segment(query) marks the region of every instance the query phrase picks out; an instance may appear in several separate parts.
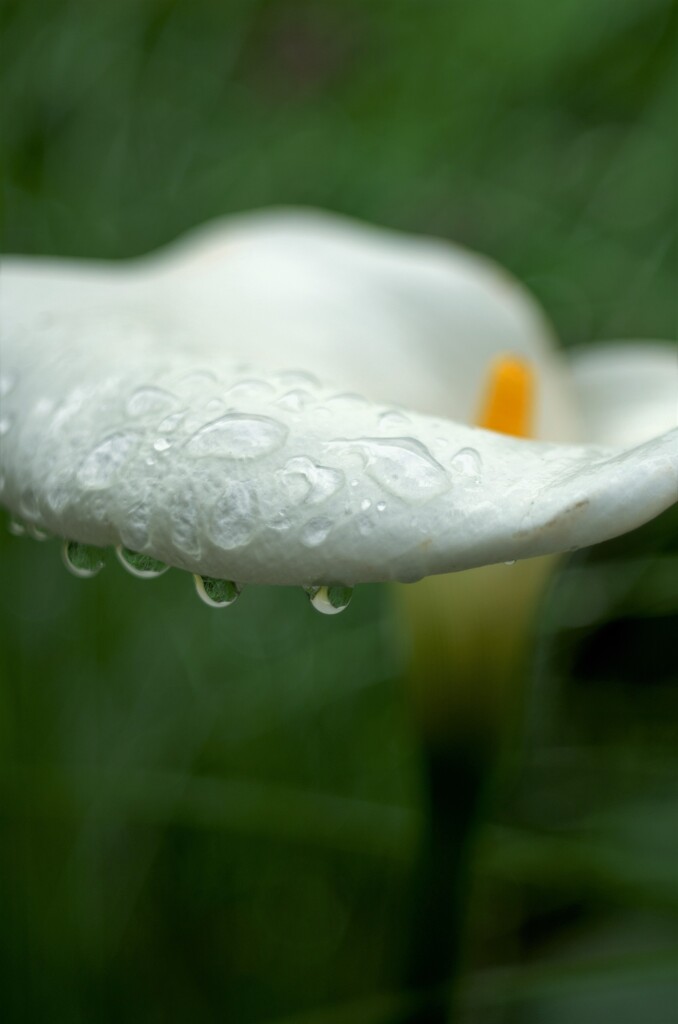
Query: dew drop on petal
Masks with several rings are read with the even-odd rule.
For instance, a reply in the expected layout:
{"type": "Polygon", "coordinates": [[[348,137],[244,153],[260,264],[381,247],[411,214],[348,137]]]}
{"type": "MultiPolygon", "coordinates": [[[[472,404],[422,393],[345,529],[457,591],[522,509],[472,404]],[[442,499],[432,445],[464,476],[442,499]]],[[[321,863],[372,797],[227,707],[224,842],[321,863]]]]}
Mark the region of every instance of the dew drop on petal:
{"type": "Polygon", "coordinates": [[[74,541],[67,541],[63,543],[62,553],[65,566],[74,576],[84,579],[91,578],[98,574],[105,565],[103,553],[99,548],[74,541]]]}
{"type": "Polygon", "coordinates": [[[235,384],[225,392],[225,396],[232,402],[242,400],[261,400],[270,397],[275,394],[275,388],[268,381],[252,378],[240,381],[235,384]]]}
{"type": "Polygon", "coordinates": [[[463,475],[479,481],[482,471],[482,460],[480,455],[474,448],[466,447],[458,451],[451,460],[452,467],[463,475]]]}
{"type": "Polygon", "coordinates": [[[248,416],[236,413],[232,413],[217,419],[198,430],[187,442],[187,450],[196,457],[214,456],[235,459],[256,458],[269,454],[283,445],[288,432],[284,425],[273,419],[262,416],[248,416]]]}
{"type": "Polygon", "coordinates": [[[158,452],[163,452],[168,450],[171,446],[171,442],[167,438],[163,437],[158,437],[153,444],[154,450],[158,452]]]}
{"type": "Polygon", "coordinates": [[[514,559],[512,560],[508,560],[503,563],[507,566],[512,566],[516,564],[516,560],[514,559]]]}
{"type": "Polygon", "coordinates": [[[162,562],[145,553],[134,552],[120,545],[116,546],[116,554],[122,566],[131,574],[139,578],[149,579],[156,578],[164,573],[168,570],[169,566],[162,562]]]}
{"type": "Polygon", "coordinates": [[[255,500],[247,486],[238,482],[225,482],[219,499],[215,502],[208,525],[209,536],[218,547],[225,550],[230,550],[247,545],[254,535],[257,525],[255,500]]]}
{"type": "Polygon", "coordinates": [[[329,442],[327,448],[344,453],[357,452],[364,460],[366,472],[384,489],[412,504],[425,502],[442,494],[449,488],[450,482],[447,472],[432,456],[426,447],[414,437],[386,438],[339,439],[329,442]]]}
{"type": "Polygon", "coordinates": [[[272,529],[281,532],[285,532],[290,528],[291,524],[290,520],[283,511],[278,511],[272,516],[267,525],[272,529]]]}
{"type": "Polygon", "coordinates": [[[167,415],[176,404],[176,399],[168,392],[159,388],[148,386],[137,389],[128,400],[126,407],[127,414],[132,417],[141,417],[149,415],[167,415]]]}
{"type": "Polygon", "coordinates": [[[362,536],[366,536],[374,530],[374,521],[367,515],[360,515],[357,519],[357,523],[358,529],[362,536]]]}
{"type": "Polygon", "coordinates": [[[360,507],[362,511],[366,511],[370,509],[372,504],[371,500],[368,498],[366,498],[361,501],[360,507]]]}
{"type": "Polygon", "coordinates": [[[295,370],[286,370],[277,374],[276,378],[282,387],[294,388],[299,387],[305,388],[308,387],[315,388],[319,386],[319,380],[313,375],[305,371],[295,370]]]}
{"type": "Polygon", "coordinates": [[[353,587],[334,585],[332,586],[317,586],[304,588],[310,602],[316,610],[325,615],[333,615],[344,611],[349,604],[353,593],[353,587]]]}
{"type": "Polygon", "coordinates": [[[194,495],[190,490],[180,493],[171,505],[169,510],[171,525],[171,538],[174,545],[181,551],[195,557],[199,556],[201,549],[199,534],[199,522],[197,512],[197,503],[194,495]]]}
{"type": "Polygon", "coordinates": [[[137,436],[132,434],[118,433],[110,436],[94,448],[81,463],[77,472],[77,479],[82,486],[89,489],[103,489],[107,487],[113,482],[117,472],[127,457],[137,436]]]}
{"type": "Polygon", "coordinates": [[[8,523],[8,531],[12,536],[21,537],[25,535],[26,531],[25,525],[17,519],[11,518],[8,523]]]}
{"type": "Polygon", "coordinates": [[[388,431],[397,431],[402,433],[403,429],[409,425],[410,421],[408,417],[403,413],[396,410],[389,410],[379,415],[379,426],[381,430],[388,431]]]}
{"type": "Polygon", "coordinates": [[[313,396],[307,391],[303,389],[295,389],[285,393],[276,401],[276,405],[288,411],[295,412],[299,412],[305,409],[313,399],[313,396]]]}
{"type": "Polygon", "coordinates": [[[333,524],[331,519],[324,517],[318,517],[310,520],[303,527],[300,537],[301,543],[308,547],[316,547],[323,543],[327,537],[333,524]]]}
{"type": "Polygon", "coordinates": [[[287,461],[284,468],[278,475],[279,482],[285,490],[286,498],[294,504],[320,504],[327,500],[339,491],[344,485],[344,476],[341,471],[328,467],[316,465],[312,460],[303,456],[297,456],[287,461]]]}
{"type": "Polygon", "coordinates": [[[158,426],[159,431],[164,434],[173,432],[185,417],[186,413],[185,411],[180,411],[171,414],[163,419],[158,426]]]}
{"type": "Polygon", "coordinates": [[[386,502],[384,501],[379,501],[376,506],[377,511],[381,513],[385,511],[387,507],[386,502]]]}
{"type": "Polygon", "coordinates": [[[195,574],[194,578],[197,594],[206,605],[216,608],[221,608],[230,606],[237,600],[241,592],[241,587],[235,582],[207,576],[202,576],[195,574]]]}

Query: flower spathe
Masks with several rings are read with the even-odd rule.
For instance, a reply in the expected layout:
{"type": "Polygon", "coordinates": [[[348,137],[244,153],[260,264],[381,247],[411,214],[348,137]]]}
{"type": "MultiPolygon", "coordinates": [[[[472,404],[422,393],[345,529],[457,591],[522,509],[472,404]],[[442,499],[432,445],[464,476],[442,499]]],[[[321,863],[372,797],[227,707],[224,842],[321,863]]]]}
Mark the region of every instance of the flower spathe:
{"type": "Polygon", "coordinates": [[[118,266],[16,258],[6,261],[1,292],[1,502],[17,517],[65,538],[101,546],[120,545],[201,575],[253,583],[314,585],[405,579],[579,548],[631,530],[674,503],[678,487],[678,429],[625,448],[522,440],[467,425],[477,407],[484,366],[496,351],[513,351],[535,364],[542,401],[537,430],[539,437],[575,436],[577,419],[567,369],[549,349],[548,331],[529,297],[484,261],[439,243],[409,240],[317,216],[291,213],[238,218],[162,254],[118,266]]]}

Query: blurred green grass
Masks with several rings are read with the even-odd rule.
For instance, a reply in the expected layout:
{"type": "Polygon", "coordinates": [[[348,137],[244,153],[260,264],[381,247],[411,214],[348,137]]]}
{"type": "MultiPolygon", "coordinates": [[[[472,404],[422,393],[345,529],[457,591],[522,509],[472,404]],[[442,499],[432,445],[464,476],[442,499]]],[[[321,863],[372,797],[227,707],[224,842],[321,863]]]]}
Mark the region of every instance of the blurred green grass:
{"type": "MultiPolygon", "coordinates": [[[[66,575],[56,545],[2,535],[0,609],[0,979],[8,1021],[90,1022],[94,1020],[323,1024],[395,1021],[407,1002],[398,977],[412,865],[423,813],[420,755],[403,688],[401,643],[386,590],[361,587],[347,613],[329,622],[312,613],[300,592],[254,588],[226,613],[207,611],[179,572],[145,585],[113,565],[91,582],[66,575]]],[[[662,0],[533,0],[405,3],[119,0],[115,3],[0,0],[2,247],[8,252],[120,257],[146,251],[211,217],[270,204],[314,204],[399,228],[451,237],[497,258],[535,290],[567,345],[602,337],[676,336],[676,4],[662,0]]],[[[542,609],[528,718],[498,778],[477,856],[463,1003],[468,1024],[669,1023],[677,997],[673,967],[678,937],[676,866],[676,515],[669,514],[635,534],[569,561],[542,609]]]]}

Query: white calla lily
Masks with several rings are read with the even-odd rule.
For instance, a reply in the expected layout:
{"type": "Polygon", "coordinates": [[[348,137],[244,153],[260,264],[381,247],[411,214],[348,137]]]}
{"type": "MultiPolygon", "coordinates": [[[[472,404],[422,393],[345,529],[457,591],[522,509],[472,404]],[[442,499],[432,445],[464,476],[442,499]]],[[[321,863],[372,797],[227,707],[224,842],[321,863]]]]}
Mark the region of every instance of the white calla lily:
{"type": "MultiPolygon", "coordinates": [[[[603,376],[604,354],[581,361],[572,375],[550,346],[549,330],[528,295],[486,261],[442,243],[411,240],[318,214],[273,213],[236,218],[157,255],[115,265],[21,258],[7,259],[0,289],[2,396],[1,501],[17,518],[67,539],[99,546],[115,544],[198,574],[246,583],[319,585],[402,580],[579,548],[625,532],[650,519],[675,501],[678,488],[678,430],[669,410],[667,374],[660,375],[665,398],[652,424],[659,434],[618,444],[597,420],[596,431],[606,446],[554,442],[578,439],[577,391],[593,395],[593,380],[603,376]],[[532,441],[473,427],[490,359],[504,350],[528,361],[537,377],[539,404],[532,441]]],[[[634,420],[632,387],[624,392],[627,422],[634,420]]],[[[654,408],[646,386],[642,403],[654,408]]]]}

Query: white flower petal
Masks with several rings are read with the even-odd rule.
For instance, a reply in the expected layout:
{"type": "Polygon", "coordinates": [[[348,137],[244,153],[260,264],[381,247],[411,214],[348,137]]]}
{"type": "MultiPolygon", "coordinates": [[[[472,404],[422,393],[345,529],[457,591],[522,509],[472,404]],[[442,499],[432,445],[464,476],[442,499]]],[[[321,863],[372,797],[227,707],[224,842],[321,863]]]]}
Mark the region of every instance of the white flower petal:
{"type": "Polygon", "coordinates": [[[567,366],[556,349],[552,332],[537,304],[524,288],[491,261],[441,241],[405,236],[320,212],[280,210],[239,216],[201,229],[161,253],[119,265],[12,259],[4,271],[8,296],[5,317],[20,318],[26,330],[28,311],[54,313],[115,306],[118,315],[126,312],[131,319],[164,334],[164,347],[182,350],[189,337],[194,353],[209,363],[215,351],[251,362],[266,372],[292,366],[309,368],[339,389],[357,391],[373,400],[470,423],[476,422],[491,357],[505,352],[527,357],[538,376],[535,434],[543,440],[579,440],[567,366]]]}
{"type": "Polygon", "coordinates": [[[678,346],[667,342],[609,342],[586,347],[571,353],[572,374],[583,419],[586,438],[597,443],[632,445],[640,443],[678,426],[678,346]]]}
{"type": "Polygon", "coordinates": [[[3,269],[1,327],[0,499],[12,512],[31,524],[83,543],[121,545],[200,574],[258,583],[297,584],[406,579],[582,546],[631,529],[676,500],[677,431],[628,452],[523,442],[398,407],[474,416],[487,360],[498,351],[523,352],[538,369],[544,405],[542,424],[562,432],[569,412],[562,371],[548,347],[548,332],[529,297],[487,263],[442,244],[410,240],[316,215],[270,214],[236,219],[162,255],[113,266],[13,259],[3,269]],[[344,391],[367,392],[369,401],[344,391]]]}
{"type": "Polygon", "coordinates": [[[4,432],[2,439],[3,501],[15,515],[61,536],[97,545],[121,544],[193,572],[250,583],[301,584],[401,580],[583,546],[631,529],[675,501],[678,471],[678,430],[625,453],[527,442],[374,403],[321,386],[303,372],[259,373],[215,352],[209,362],[190,334],[164,352],[165,334],[150,318],[138,326],[110,312],[102,321],[101,310],[58,315],[28,336],[3,336],[4,432]],[[304,397],[290,403],[294,391],[304,397]]]}

